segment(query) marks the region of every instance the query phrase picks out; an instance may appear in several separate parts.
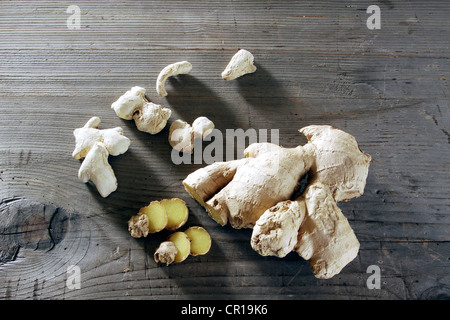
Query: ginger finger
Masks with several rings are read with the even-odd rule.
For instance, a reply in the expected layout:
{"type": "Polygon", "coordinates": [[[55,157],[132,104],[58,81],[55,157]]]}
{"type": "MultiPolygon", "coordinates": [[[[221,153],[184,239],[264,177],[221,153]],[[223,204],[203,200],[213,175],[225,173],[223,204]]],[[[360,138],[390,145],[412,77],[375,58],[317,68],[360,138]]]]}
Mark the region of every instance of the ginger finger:
{"type": "Polygon", "coordinates": [[[287,200],[279,203],[264,212],[264,214],[258,220],[252,232],[251,243],[252,248],[262,256],[276,256],[281,258],[293,251],[297,243],[299,230],[305,216],[306,207],[302,197],[295,201],[287,200]]]}
{"type": "Polygon", "coordinates": [[[314,274],[317,278],[328,279],[339,273],[345,266],[355,258],[358,253],[360,245],[358,240],[347,219],[337,205],[333,197],[330,189],[324,184],[318,181],[313,181],[305,190],[304,195],[304,199],[306,206],[306,214],[303,222],[299,230],[295,251],[306,260],[308,260],[314,274]]]}
{"type": "Polygon", "coordinates": [[[165,88],[165,83],[167,78],[181,74],[186,74],[190,72],[192,68],[192,65],[187,61],[181,61],[169,65],[162,69],[159,75],[158,76],[156,83],[156,90],[159,96],[163,97],[168,95],[168,94],[165,88]]]}

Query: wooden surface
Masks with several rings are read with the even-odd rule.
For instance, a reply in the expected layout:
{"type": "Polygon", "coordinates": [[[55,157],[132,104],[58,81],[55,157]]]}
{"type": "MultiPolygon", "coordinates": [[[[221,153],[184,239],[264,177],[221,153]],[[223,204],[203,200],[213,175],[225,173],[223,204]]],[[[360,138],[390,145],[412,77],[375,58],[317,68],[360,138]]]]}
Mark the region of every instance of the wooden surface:
{"type": "Polygon", "coordinates": [[[450,299],[449,94],[449,3],[445,1],[385,1],[222,1],[218,2],[134,1],[124,2],[0,1],[0,299],[450,299]],[[109,105],[134,85],[144,86],[151,101],[172,108],[171,122],[180,118],[190,122],[202,114],[212,119],[218,129],[279,129],[281,145],[291,147],[307,141],[296,130],[310,124],[329,124],[351,133],[373,159],[364,196],[340,205],[362,245],[358,256],[338,275],[328,281],[314,278],[306,261],[293,253],[282,259],[258,256],[249,246],[251,231],[218,226],[184,190],[181,182],[187,174],[205,164],[172,164],[166,129],[154,136],[137,131],[133,122],[119,119],[109,105]],[[156,265],[151,257],[158,243],[168,235],[164,232],[142,240],[129,237],[126,221],[149,201],[178,196],[186,201],[190,209],[189,225],[201,225],[209,231],[214,241],[209,255],[188,258],[184,263],[167,267],[156,265]],[[109,159],[119,181],[119,189],[105,200],[94,189],[76,178],[80,162],[70,157],[74,147],[73,130],[95,115],[102,119],[101,129],[120,126],[133,143],[126,154],[109,159]],[[234,81],[224,82],[219,75],[239,47],[253,52],[258,71],[234,81]],[[194,65],[190,74],[167,81],[168,98],[156,97],[155,82],[159,71],[167,64],[186,59],[194,65]],[[368,30],[366,7],[374,4],[381,8],[381,30],[368,30]],[[78,5],[81,10],[81,29],[71,31],[66,26],[68,5],[78,5]],[[367,268],[373,264],[381,269],[381,288],[369,290],[367,268]],[[66,284],[71,264],[81,268],[81,289],[70,289],[66,284]]]}

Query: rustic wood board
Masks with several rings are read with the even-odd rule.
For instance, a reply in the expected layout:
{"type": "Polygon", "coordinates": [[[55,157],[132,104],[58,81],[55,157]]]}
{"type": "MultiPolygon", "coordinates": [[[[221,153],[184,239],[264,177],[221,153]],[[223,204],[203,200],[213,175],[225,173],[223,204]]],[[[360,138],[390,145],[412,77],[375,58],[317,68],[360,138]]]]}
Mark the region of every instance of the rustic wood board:
{"type": "Polygon", "coordinates": [[[0,1],[0,209],[0,299],[450,299],[450,182],[449,44],[448,1],[347,1],[218,1],[214,2],[142,1],[124,2],[0,1]],[[134,123],[117,118],[109,105],[133,85],[144,86],[150,99],[173,110],[171,121],[180,118],[190,122],[201,114],[210,117],[219,129],[279,129],[281,145],[293,147],[306,141],[296,130],[309,124],[329,124],[351,133],[373,159],[364,196],[339,204],[361,242],[360,254],[338,275],[328,281],[314,278],[306,261],[292,253],[283,259],[258,256],[249,246],[250,231],[218,226],[184,190],[181,182],[186,175],[204,164],[172,164],[166,129],[153,137],[136,130],[134,123]],[[188,258],[184,263],[167,267],[156,265],[151,257],[158,243],[168,235],[163,232],[144,240],[129,237],[126,221],[149,201],[178,196],[186,201],[190,209],[189,225],[202,225],[212,234],[213,244],[209,255],[188,258]],[[77,180],[79,161],[70,157],[74,146],[73,130],[95,115],[102,119],[101,128],[121,126],[133,144],[126,154],[109,159],[119,181],[119,189],[105,200],[93,188],[77,180]],[[219,74],[239,47],[253,52],[258,72],[228,83],[219,74]],[[155,79],[166,64],[186,59],[194,65],[190,74],[167,82],[168,98],[156,97],[155,79]],[[375,4],[381,9],[381,30],[368,30],[366,7],[375,4]],[[80,30],[67,29],[68,6],[77,5],[81,11],[80,30]],[[369,289],[367,268],[372,265],[380,267],[381,289],[369,289]],[[70,289],[67,284],[71,264],[80,267],[80,289],[70,289]]]}

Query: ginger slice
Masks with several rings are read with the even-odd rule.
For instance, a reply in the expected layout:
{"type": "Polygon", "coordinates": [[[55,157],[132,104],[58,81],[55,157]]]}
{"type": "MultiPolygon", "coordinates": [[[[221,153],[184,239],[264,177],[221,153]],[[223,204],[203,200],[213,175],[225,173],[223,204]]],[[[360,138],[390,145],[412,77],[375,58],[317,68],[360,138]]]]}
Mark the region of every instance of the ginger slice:
{"type": "Polygon", "coordinates": [[[179,231],[174,233],[169,236],[168,241],[173,242],[175,246],[177,249],[177,253],[174,258],[173,262],[178,263],[183,261],[190,255],[191,249],[191,243],[189,238],[186,233],[182,232],[179,231]]]}
{"type": "Polygon", "coordinates": [[[158,232],[162,230],[166,227],[168,221],[168,217],[164,206],[158,201],[152,201],[149,205],[140,209],[138,215],[144,214],[147,216],[149,233],[154,233],[158,232]]]}
{"type": "Polygon", "coordinates": [[[211,244],[211,238],[208,232],[203,228],[198,226],[194,226],[187,229],[185,233],[190,240],[191,244],[190,250],[190,254],[194,256],[206,254],[210,250],[211,244]]]}
{"type": "Polygon", "coordinates": [[[164,199],[159,202],[165,209],[167,214],[168,220],[165,229],[170,230],[175,230],[179,228],[185,224],[188,220],[189,212],[188,208],[186,204],[182,199],[176,198],[170,199],[164,199]]]}

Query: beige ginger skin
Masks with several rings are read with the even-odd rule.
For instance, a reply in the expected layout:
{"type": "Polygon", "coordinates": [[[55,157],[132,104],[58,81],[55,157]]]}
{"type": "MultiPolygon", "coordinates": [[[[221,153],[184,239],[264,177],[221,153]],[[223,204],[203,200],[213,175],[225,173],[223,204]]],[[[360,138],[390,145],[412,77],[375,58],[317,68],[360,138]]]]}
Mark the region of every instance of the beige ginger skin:
{"type": "Polygon", "coordinates": [[[156,90],[159,96],[163,97],[168,95],[168,94],[165,88],[165,83],[168,78],[174,76],[181,74],[187,74],[191,71],[192,67],[191,63],[187,61],[181,61],[169,65],[163,68],[159,74],[156,83],[156,90]]]}
{"type": "Polygon", "coordinates": [[[167,122],[171,115],[171,110],[160,105],[155,104],[146,100],[145,95],[146,89],[136,86],[130,89],[111,105],[111,107],[115,112],[117,116],[128,121],[134,119],[137,129],[150,134],[156,134],[163,130],[167,123],[167,122]]]}
{"type": "Polygon", "coordinates": [[[356,256],[359,249],[359,243],[347,220],[337,206],[336,201],[346,201],[363,194],[371,158],[368,154],[361,151],[353,136],[331,126],[319,125],[312,125],[299,130],[309,139],[306,145],[293,148],[284,148],[268,143],[256,143],[249,146],[244,152],[246,158],[232,161],[215,163],[195,171],[186,177],[183,183],[188,193],[201,204],[215,221],[222,225],[229,223],[235,228],[253,228],[251,243],[253,248],[262,255],[271,255],[283,257],[291,251],[295,251],[310,262],[314,275],[319,278],[330,278],[337,274],[356,256]],[[310,183],[299,199],[291,200],[300,180],[307,172],[311,175],[310,183]]]}
{"type": "Polygon", "coordinates": [[[107,161],[109,155],[117,156],[126,152],[131,142],[127,137],[123,136],[123,132],[122,128],[118,127],[110,129],[98,129],[101,122],[100,118],[92,116],[82,128],[78,128],[74,130],[74,134],[76,142],[75,148],[72,155],[75,159],[80,159],[85,158],[80,167],[78,174],[79,179],[86,183],[92,181],[102,197],[106,197],[117,189],[118,184],[112,168],[107,161]]]}
{"type": "Polygon", "coordinates": [[[193,153],[195,143],[195,139],[204,139],[211,133],[215,126],[213,122],[206,117],[202,116],[195,119],[191,125],[185,121],[180,119],[173,121],[169,129],[169,143],[172,147],[174,149],[180,152],[193,153]]]}
{"type": "Polygon", "coordinates": [[[242,76],[246,74],[255,72],[257,68],[254,64],[254,56],[248,51],[244,49],[240,49],[232,58],[221,75],[223,80],[233,80],[242,76]]]}

